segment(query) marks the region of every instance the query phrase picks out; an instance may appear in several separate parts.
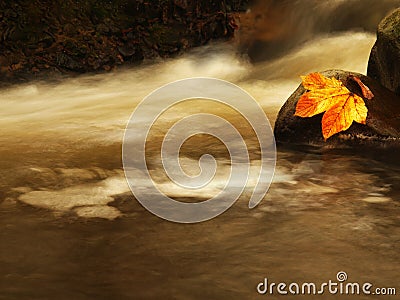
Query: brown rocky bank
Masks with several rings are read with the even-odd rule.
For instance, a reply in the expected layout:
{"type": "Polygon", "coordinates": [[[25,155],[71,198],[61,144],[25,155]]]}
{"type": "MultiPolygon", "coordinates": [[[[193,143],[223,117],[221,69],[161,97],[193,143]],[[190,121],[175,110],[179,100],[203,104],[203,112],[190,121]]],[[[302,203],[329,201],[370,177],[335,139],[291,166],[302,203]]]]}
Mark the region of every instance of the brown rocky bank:
{"type": "Polygon", "coordinates": [[[145,59],[174,56],[189,48],[206,44],[213,39],[228,39],[232,37],[236,28],[234,13],[245,9],[247,1],[229,0],[220,1],[206,0],[156,0],[152,1],[134,0],[62,0],[51,1],[43,0],[2,0],[0,4],[0,83],[19,81],[52,76],[59,74],[74,74],[88,72],[110,71],[118,66],[141,62],[145,59]]]}

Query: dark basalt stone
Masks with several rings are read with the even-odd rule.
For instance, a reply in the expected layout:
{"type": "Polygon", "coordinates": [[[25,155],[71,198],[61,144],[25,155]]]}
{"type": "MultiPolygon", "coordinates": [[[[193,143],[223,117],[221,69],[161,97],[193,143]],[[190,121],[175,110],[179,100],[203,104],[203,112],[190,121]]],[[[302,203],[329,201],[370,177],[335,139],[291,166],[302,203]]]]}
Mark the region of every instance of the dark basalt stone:
{"type": "Polygon", "coordinates": [[[356,148],[362,146],[385,148],[395,148],[400,150],[400,98],[395,94],[370,77],[361,74],[339,70],[330,70],[321,73],[327,77],[334,77],[342,81],[347,88],[352,92],[362,97],[361,89],[357,83],[350,79],[350,75],[359,77],[364,84],[370,88],[375,97],[370,100],[363,98],[368,109],[368,115],[366,125],[361,124],[354,122],[348,130],[337,134],[325,141],[322,135],[321,121],[323,114],[308,118],[303,118],[294,116],[297,103],[302,94],[306,91],[301,84],[293,94],[289,98],[281,109],[276,120],[274,132],[276,141],[281,144],[294,145],[308,145],[320,147],[337,148],[356,148]]]}

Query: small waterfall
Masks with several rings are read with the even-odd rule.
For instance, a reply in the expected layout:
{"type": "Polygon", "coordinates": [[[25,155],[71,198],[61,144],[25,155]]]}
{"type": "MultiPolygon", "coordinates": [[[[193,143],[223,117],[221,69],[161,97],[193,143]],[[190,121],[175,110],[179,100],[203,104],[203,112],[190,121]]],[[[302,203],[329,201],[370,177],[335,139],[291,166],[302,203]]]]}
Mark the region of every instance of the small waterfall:
{"type": "Polygon", "coordinates": [[[315,36],[344,31],[365,31],[374,33],[381,19],[392,10],[400,6],[400,0],[384,0],[380,1],[372,0],[331,0],[327,1],[309,0],[287,0],[283,1],[271,0],[259,0],[254,2],[248,12],[240,16],[241,30],[238,36],[239,43],[243,51],[248,52],[252,61],[258,61],[280,56],[290,49],[311,39],[315,38],[315,36]]]}

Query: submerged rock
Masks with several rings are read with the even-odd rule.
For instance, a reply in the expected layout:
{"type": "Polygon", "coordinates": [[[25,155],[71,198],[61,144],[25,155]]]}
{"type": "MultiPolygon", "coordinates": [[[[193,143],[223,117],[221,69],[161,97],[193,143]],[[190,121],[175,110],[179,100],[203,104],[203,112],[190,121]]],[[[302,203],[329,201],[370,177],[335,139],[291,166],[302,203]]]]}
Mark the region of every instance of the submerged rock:
{"type": "Polygon", "coordinates": [[[369,60],[368,69],[368,75],[378,81],[383,85],[400,96],[400,8],[399,8],[382,20],[378,27],[377,34],[377,40],[374,46],[373,46],[369,60]]]}
{"type": "Polygon", "coordinates": [[[303,118],[295,116],[295,112],[297,103],[302,94],[306,91],[301,84],[286,102],[280,111],[274,129],[276,141],[279,143],[295,145],[309,145],[321,147],[333,147],[337,148],[356,147],[361,145],[381,148],[387,147],[400,149],[400,98],[371,78],[361,74],[339,70],[330,70],[321,73],[327,77],[334,77],[342,81],[345,86],[352,92],[362,97],[361,89],[358,84],[349,78],[349,76],[357,76],[364,84],[368,86],[374,95],[371,100],[363,98],[368,109],[368,115],[366,125],[353,122],[352,126],[347,130],[341,133],[334,135],[325,142],[322,135],[321,122],[323,113],[310,118],[303,118]]]}

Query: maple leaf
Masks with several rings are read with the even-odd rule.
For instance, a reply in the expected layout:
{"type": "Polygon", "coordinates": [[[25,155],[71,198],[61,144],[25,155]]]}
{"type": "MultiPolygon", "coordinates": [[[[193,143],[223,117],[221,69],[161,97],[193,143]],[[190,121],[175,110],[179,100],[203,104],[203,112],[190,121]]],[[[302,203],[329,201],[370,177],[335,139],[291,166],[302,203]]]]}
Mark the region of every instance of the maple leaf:
{"type": "Polygon", "coordinates": [[[297,104],[296,109],[295,116],[304,117],[311,117],[324,112],[325,113],[322,119],[322,133],[325,140],[337,133],[347,130],[351,126],[354,121],[365,125],[368,111],[363,99],[359,96],[351,92],[345,87],[341,81],[334,78],[328,78],[319,73],[312,73],[306,76],[302,76],[302,84],[308,91],[301,96],[297,104]]]}

